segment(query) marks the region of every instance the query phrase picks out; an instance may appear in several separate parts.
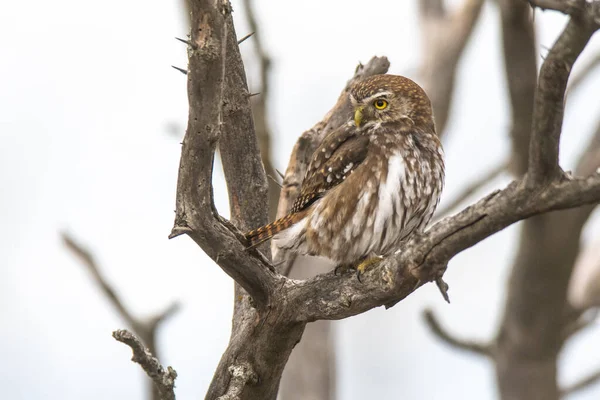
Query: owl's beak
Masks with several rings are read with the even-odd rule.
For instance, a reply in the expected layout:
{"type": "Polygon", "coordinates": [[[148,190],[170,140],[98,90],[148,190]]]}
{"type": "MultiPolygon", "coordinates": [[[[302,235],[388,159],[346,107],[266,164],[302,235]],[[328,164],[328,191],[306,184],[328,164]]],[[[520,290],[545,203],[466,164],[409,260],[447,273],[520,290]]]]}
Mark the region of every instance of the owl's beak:
{"type": "Polygon", "coordinates": [[[362,123],[363,111],[363,107],[359,107],[355,108],[354,118],[355,124],[358,127],[360,127],[361,121],[362,123]]]}

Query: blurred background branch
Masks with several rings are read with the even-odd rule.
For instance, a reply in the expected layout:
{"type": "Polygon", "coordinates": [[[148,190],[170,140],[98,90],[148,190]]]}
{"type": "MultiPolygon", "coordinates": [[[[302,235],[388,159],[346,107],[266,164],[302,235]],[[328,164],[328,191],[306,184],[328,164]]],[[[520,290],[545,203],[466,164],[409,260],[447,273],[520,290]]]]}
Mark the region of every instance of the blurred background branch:
{"type": "MultiPolygon", "coordinates": [[[[159,360],[159,355],[156,338],[158,329],[162,322],[173,315],[179,310],[180,306],[178,302],[174,302],[163,311],[149,318],[143,319],[134,316],[119,296],[116,289],[109,283],[103,275],[99,267],[93,254],[82,245],[70,233],[62,232],[61,237],[66,248],[73,255],[84,265],[91,274],[94,281],[100,288],[109,301],[115,308],[120,316],[140,338],[144,345],[148,347],[150,353],[159,360]]],[[[149,380],[149,386],[150,398],[153,400],[160,400],[161,398],[159,390],[154,384],[152,380],[149,380]]]]}
{"type": "Polygon", "coordinates": [[[421,37],[423,53],[419,75],[421,84],[430,97],[434,111],[437,132],[440,136],[444,136],[451,109],[457,69],[460,59],[478,20],[484,0],[464,0],[453,13],[448,11],[444,0],[419,0],[419,9],[421,37]]]}

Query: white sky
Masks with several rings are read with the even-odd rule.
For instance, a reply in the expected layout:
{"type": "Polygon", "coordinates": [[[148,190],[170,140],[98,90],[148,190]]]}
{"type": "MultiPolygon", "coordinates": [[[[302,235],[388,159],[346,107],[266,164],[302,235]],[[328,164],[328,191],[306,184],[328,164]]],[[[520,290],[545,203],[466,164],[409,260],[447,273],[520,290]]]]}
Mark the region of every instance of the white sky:
{"type": "MultiPolygon", "coordinates": [[[[173,219],[176,178],[180,152],[179,139],[168,133],[169,124],[185,126],[187,114],[186,79],[169,65],[186,66],[185,46],[172,38],[186,36],[185,20],[177,2],[36,0],[6,4],[0,14],[0,244],[0,383],[5,399],[68,399],[145,398],[141,369],[130,362],[130,349],[112,339],[111,331],[125,326],[81,265],[65,252],[57,232],[69,230],[93,249],[107,276],[137,315],[151,315],[178,298],[184,308],[159,331],[163,362],[178,370],[177,393],[181,400],[202,397],[229,336],[233,284],[187,237],[167,241],[173,219]]],[[[447,273],[452,305],[445,304],[432,284],[425,287],[389,311],[378,309],[336,324],[340,379],[339,399],[391,398],[400,393],[406,399],[495,399],[493,370],[489,362],[449,350],[430,335],[419,316],[424,307],[432,307],[452,330],[464,336],[485,340],[495,333],[517,232],[510,228],[454,258],[447,273]]],[[[296,137],[328,111],[359,60],[365,62],[373,55],[387,55],[392,63],[391,72],[415,77],[420,53],[415,2],[381,1],[369,8],[363,0],[309,1],[289,3],[268,0],[256,2],[265,44],[274,61],[270,105],[276,167],[283,170],[296,137]]],[[[489,2],[460,66],[454,110],[446,147],[448,169],[446,199],[452,198],[465,184],[504,159],[509,148],[508,135],[509,120],[502,64],[497,9],[489,2]]],[[[561,158],[569,170],[598,119],[600,76],[597,72],[569,102],[561,158]]],[[[599,328],[592,328],[568,345],[561,359],[560,380],[568,383],[600,366],[599,328]]],[[[538,12],[540,53],[544,55],[565,22],[564,17],[538,12]]],[[[227,202],[222,175],[215,176],[216,202],[226,214],[227,202]]],[[[247,33],[240,3],[233,0],[239,37],[247,33]]],[[[600,385],[571,399],[597,399],[600,385]]],[[[600,50],[600,38],[596,36],[582,58],[600,50]]],[[[597,214],[585,235],[598,235],[597,214]]],[[[251,57],[251,39],[242,46],[245,58],[251,57]]],[[[506,176],[485,190],[506,184],[506,176]]],[[[251,84],[253,62],[247,62],[251,84]]]]}

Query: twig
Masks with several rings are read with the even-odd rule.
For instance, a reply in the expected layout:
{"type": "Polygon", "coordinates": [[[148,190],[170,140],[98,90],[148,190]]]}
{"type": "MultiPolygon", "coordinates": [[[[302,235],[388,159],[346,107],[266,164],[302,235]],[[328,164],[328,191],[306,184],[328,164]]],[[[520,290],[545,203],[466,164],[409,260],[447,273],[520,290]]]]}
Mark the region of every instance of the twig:
{"type": "Polygon", "coordinates": [[[443,327],[439,322],[432,310],[424,310],[423,316],[427,325],[434,335],[436,336],[445,343],[454,348],[473,353],[490,357],[492,354],[491,346],[488,344],[485,345],[474,341],[470,341],[457,338],[443,327]]]}
{"type": "Polygon", "coordinates": [[[140,326],[139,322],[125,306],[123,302],[118,296],[116,291],[106,280],[102,274],[92,254],[75,240],[71,235],[65,232],[61,232],[61,237],[66,248],[74,255],[81,260],[84,265],[88,268],[97,284],[99,285],[103,292],[117,310],[119,314],[134,331],[140,326]]]}
{"type": "Polygon", "coordinates": [[[176,371],[170,366],[165,369],[160,363],[135,335],[126,330],[118,330],[113,332],[113,337],[118,341],[127,345],[132,349],[133,353],[132,361],[139,364],[154,383],[159,393],[162,400],[175,400],[174,386],[177,375],[176,371]]]}
{"type": "Polygon", "coordinates": [[[595,372],[575,383],[561,390],[561,397],[569,396],[574,393],[582,390],[587,388],[592,385],[597,383],[600,379],[600,370],[595,372]]]}
{"type": "MultiPolygon", "coordinates": [[[[174,302],[163,311],[145,321],[137,318],[128,310],[121,298],[117,295],[117,291],[107,281],[102,274],[91,252],[78,243],[70,234],[64,232],[60,234],[64,244],[88,269],[106,296],[115,307],[119,314],[134,331],[146,341],[151,337],[159,324],[179,310],[180,306],[179,302],[174,302]]],[[[154,349],[154,343],[148,343],[150,347],[154,349]]]]}
{"type": "Polygon", "coordinates": [[[466,187],[448,204],[442,208],[438,209],[435,219],[440,218],[447,214],[452,210],[457,207],[483,187],[507,170],[507,164],[505,161],[472,182],[466,187]]]}
{"type": "Polygon", "coordinates": [[[154,330],[156,329],[156,327],[179,311],[181,307],[180,303],[176,301],[167,307],[161,312],[149,319],[149,326],[155,327],[154,330]]]}

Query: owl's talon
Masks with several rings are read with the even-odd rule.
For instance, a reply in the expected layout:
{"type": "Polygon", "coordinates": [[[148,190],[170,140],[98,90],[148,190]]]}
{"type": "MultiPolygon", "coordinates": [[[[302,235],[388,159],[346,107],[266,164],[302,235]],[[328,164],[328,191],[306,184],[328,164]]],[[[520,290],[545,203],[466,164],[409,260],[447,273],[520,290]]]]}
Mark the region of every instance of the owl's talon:
{"type": "Polygon", "coordinates": [[[366,270],[379,263],[383,260],[383,257],[379,256],[369,258],[362,261],[356,268],[356,274],[358,281],[362,283],[361,277],[364,273],[366,270]]]}
{"type": "Polygon", "coordinates": [[[349,270],[354,270],[354,268],[352,265],[342,264],[337,266],[336,266],[333,271],[335,276],[340,275],[342,275],[349,270]]]}

